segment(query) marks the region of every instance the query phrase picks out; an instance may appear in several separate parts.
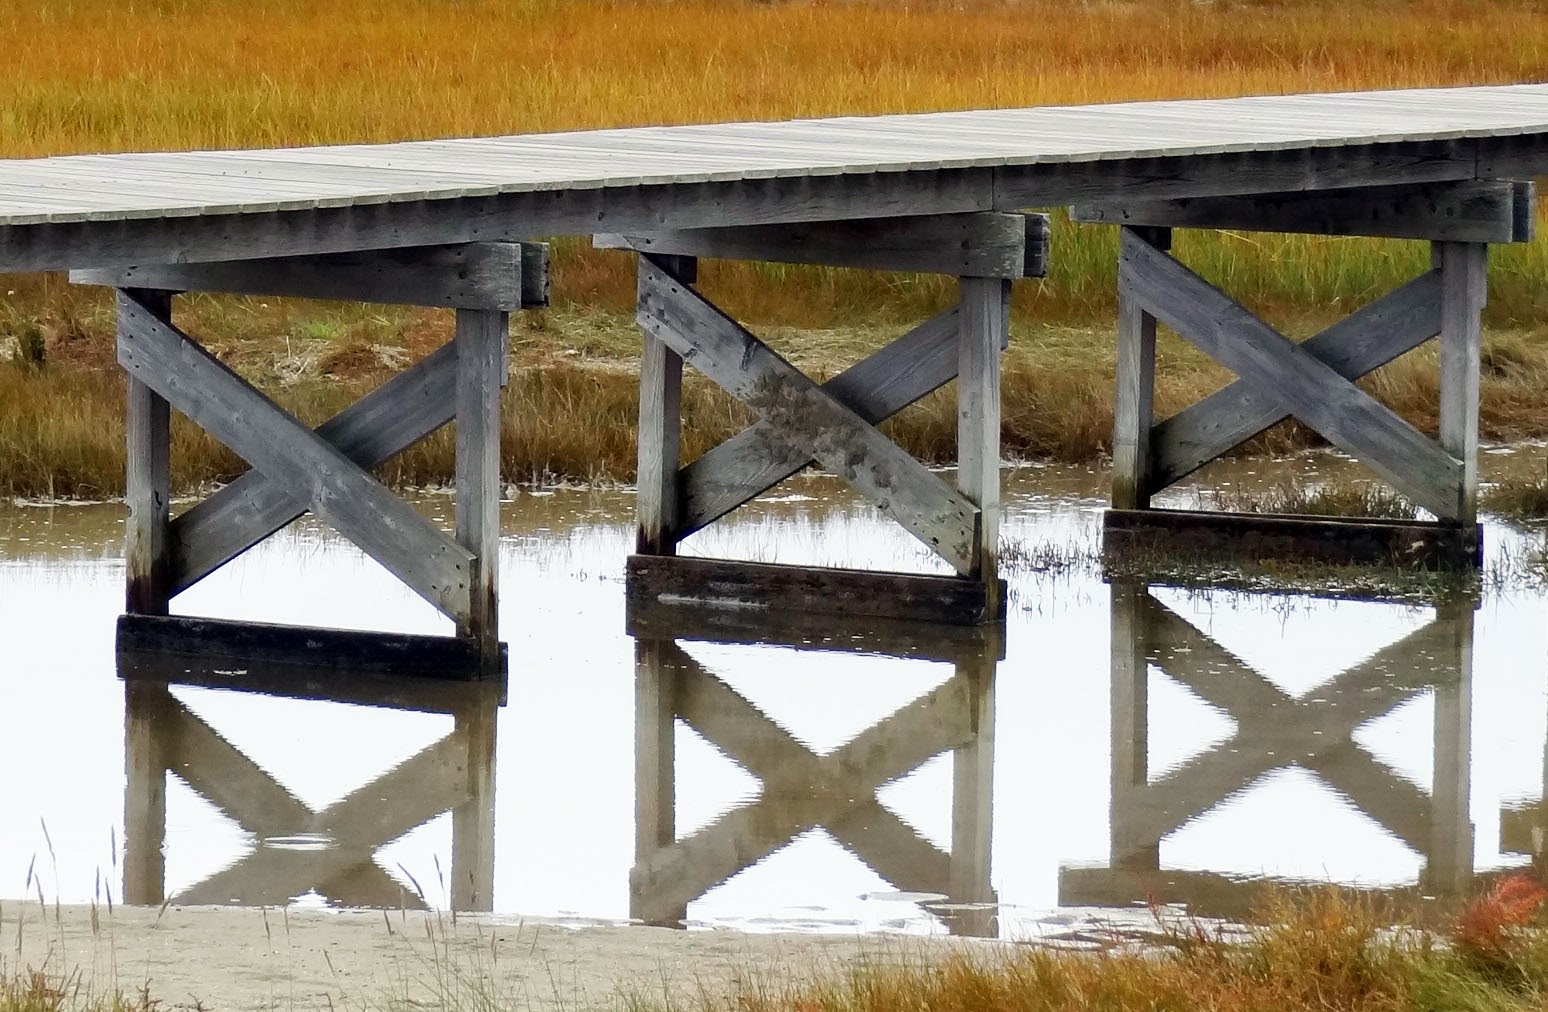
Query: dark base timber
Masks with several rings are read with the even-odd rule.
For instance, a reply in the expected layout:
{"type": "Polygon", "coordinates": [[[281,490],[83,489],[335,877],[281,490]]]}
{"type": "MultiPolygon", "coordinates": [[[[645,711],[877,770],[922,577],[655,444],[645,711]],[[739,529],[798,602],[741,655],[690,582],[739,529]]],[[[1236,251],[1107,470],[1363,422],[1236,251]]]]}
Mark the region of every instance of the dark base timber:
{"type": "Polygon", "coordinates": [[[1005,618],[1005,585],[1001,580],[992,606],[988,586],[982,582],[956,577],[661,556],[631,555],[626,564],[626,589],[631,608],[660,606],[747,612],[790,612],[869,617],[970,626],[1000,622],[1005,618]]]}
{"type": "Polygon", "coordinates": [[[472,641],[445,637],[315,628],[187,617],[125,614],[118,619],[117,653],[120,676],[228,688],[249,688],[284,695],[337,695],[328,684],[363,687],[368,680],[400,685],[403,679],[445,682],[504,681],[509,661],[503,643],[497,670],[490,672],[472,641]]]}
{"type": "Polygon", "coordinates": [[[1396,565],[1418,569],[1472,569],[1482,565],[1482,530],[1477,524],[1466,527],[1432,522],[1367,518],[1343,518],[1167,510],[1109,510],[1104,514],[1103,553],[1107,560],[1142,559],[1148,554],[1184,555],[1204,561],[1301,561],[1330,564],[1396,565]]]}

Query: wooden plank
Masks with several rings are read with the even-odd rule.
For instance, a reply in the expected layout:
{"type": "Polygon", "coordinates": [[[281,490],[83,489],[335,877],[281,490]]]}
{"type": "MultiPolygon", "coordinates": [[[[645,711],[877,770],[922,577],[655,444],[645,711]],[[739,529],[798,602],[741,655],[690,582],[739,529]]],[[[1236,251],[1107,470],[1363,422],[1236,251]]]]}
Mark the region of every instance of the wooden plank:
{"type": "MultiPolygon", "coordinates": [[[[636,552],[648,555],[673,555],[684,533],[682,529],[681,482],[679,472],[681,453],[681,413],[682,357],[658,337],[646,333],[643,338],[637,435],[636,513],[637,517],[636,552]]],[[[678,254],[640,256],[639,299],[643,306],[649,284],[643,271],[647,262],[684,285],[691,285],[697,277],[697,260],[678,254]]]]}
{"type": "Polygon", "coordinates": [[[1476,568],[1482,565],[1482,530],[1480,526],[1460,527],[1453,524],[1356,518],[1336,518],[1151,509],[1131,511],[1109,510],[1104,514],[1103,553],[1122,567],[1124,558],[1143,560],[1165,554],[1185,559],[1208,560],[1276,559],[1337,564],[1392,564],[1423,569],[1476,568]]]}
{"type": "MultiPolygon", "coordinates": [[[[1120,283],[1118,287],[1118,315],[1116,355],[1111,504],[1118,509],[1142,509],[1149,505],[1149,472],[1153,422],[1156,322],[1120,283]]],[[[1170,230],[1150,227],[1141,238],[1157,249],[1168,250],[1171,244],[1170,230]]]]}
{"type": "MultiPolygon", "coordinates": [[[[1160,491],[1291,415],[1274,390],[1260,388],[1244,380],[1238,380],[1156,425],[1151,433],[1151,463],[1146,495],[1160,491]]],[[[1305,341],[1300,346],[1346,379],[1356,379],[1382,366],[1426,342],[1440,332],[1441,281],[1437,272],[1427,272],[1305,341]]]]}
{"type": "Polygon", "coordinates": [[[455,525],[457,542],[472,554],[468,614],[458,617],[458,635],[473,640],[491,671],[498,667],[500,656],[497,597],[500,534],[501,462],[501,391],[507,371],[506,352],[510,319],[505,311],[457,310],[454,343],[457,351],[456,417],[456,486],[455,525]]]}
{"type": "MultiPolygon", "coordinates": [[[[129,513],[125,521],[126,610],[132,613],[166,615],[173,592],[171,580],[169,520],[170,492],[170,409],[167,401],[146,384],[133,376],[128,379],[126,401],[126,504],[129,513]]],[[[172,295],[166,291],[136,291],[148,314],[168,323],[171,319],[172,295]]],[[[127,323],[120,314],[117,325],[120,341],[127,323]]]]}
{"type": "Polygon", "coordinates": [[[1535,198],[1530,182],[1523,186],[1509,180],[1469,180],[1445,183],[1367,187],[1312,193],[1290,192],[1148,201],[1124,201],[1112,204],[1078,205],[1070,209],[1072,221],[1142,226],[1323,234],[1492,243],[1530,241],[1530,230],[1522,226],[1533,218],[1535,198]]]}
{"type": "Polygon", "coordinates": [[[711,304],[646,261],[641,262],[642,292],[638,319],[642,328],[665,343],[780,430],[805,441],[812,456],[873,501],[884,514],[889,515],[961,572],[972,571],[979,518],[976,507],[852,411],[826,393],[800,371],[711,304]]]}
{"type": "Polygon", "coordinates": [[[1026,269],[1046,271],[1047,217],[987,212],[978,214],[927,216],[722,228],[679,229],[635,235],[595,234],[592,242],[598,249],[631,249],[639,252],[737,260],[750,260],[981,277],[1010,278],[1033,276],[1026,269]]]}
{"type": "MultiPolygon", "coordinates": [[[[449,343],[391,379],[317,428],[315,432],[362,468],[375,468],[450,421],[454,417],[457,373],[457,346],[449,343]]],[[[297,501],[289,490],[255,469],[246,472],[172,520],[171,584],[174,594],[182,592],[256,544],[304,514],[307,504],[297,501]]]]}
{"type": "Polygon", "coordinates": [[[520,268],[519,272],[520,288],[520,308],[527,309],[548,307],[551,302],[551,277],[550,273],[551,253],[550,244],[545,242],[520,242],[519,246],[520,268]]]}
{"type": "Polygon", "coordinates": [[[956,577],[728,561],[698,558],[633,555],[626,562],[626,594],[638,604],[686,604],[777,613],[806,611],[868,616],[953,625],[976,625],[1004,620],[1004,587],[1000,588],[998,612],[991,608],[987,588],[979,581],[956,577]]]}
{"type": "Polygon", "coordinates": [[[1478,481],[1477,461],[1482,313],[1487,298],[1487,246],[1480,243],[1446,243],[1436,244],[1441,280],[1439,443],[1446,453],[1461,462],[1459,501],[1455,517],[1463,525],[1471,525],[1476,520],[1478,481]]]}
{"type": "Polygon", "coordinates": [[[468,611],[472,556],[330,444],[267,399],[261,393],[177,329],[159,320],[129,294],[119,291],[118,310],[122,322],[117,359],[128,372],[161,394],[198,424],[309,505],[310,510],[374,558],[442,612],[453,618],[468,611]]]}
{"type": "MultiPolygon", "coordinates": [[[[822,385],[822,389],[870,423],[877,424],[949,382],[957,374],[959,308],[950,307],[822,385]]],[[[760,420],[692,461],[681,473],[682,520],[679,537],[684,539],[815,462],[807,448],[792,440],[766,420],[760,420]]]]}
{"type": "Polygon", "coordinates": [[[316,256],[287,257],[205,263],[162,263],[101,270],[72,271],[71,282],[78,284],[154,288],[177,291],[216,292],[498,311],[519,309],[525,304],[522,271],[526,259],[519,244],[502,242],[480,242],[446,246],[376,250],[316,256]]]}
{"type": "Polygon", "coordinates": [[[968,574],[983,581],[991,597],[989,609],[998,613],[998,604],[991,599],[999,588],[998,565],[1000,507],[1000,348],[1008,341],[1011,285],[1007,279],[964,277],[959,280],[959,358],[957,396],[958,446],[957,487],[963,496],[978,507],[980,515],[973,564],[968,574]]]}
{"type": "Polygon", "coordinates": [[[1457,520],[1462,465],[1378,401],[1352,384],[1171,257],[1149,246],[1130,232],[1123,233],[1120,280],[1150,313],[1230,370],[1258,387],[1275,389],[1295,415],[1338,446],[1355,455],[1414,502],[1443,519],[1457,520]]]}

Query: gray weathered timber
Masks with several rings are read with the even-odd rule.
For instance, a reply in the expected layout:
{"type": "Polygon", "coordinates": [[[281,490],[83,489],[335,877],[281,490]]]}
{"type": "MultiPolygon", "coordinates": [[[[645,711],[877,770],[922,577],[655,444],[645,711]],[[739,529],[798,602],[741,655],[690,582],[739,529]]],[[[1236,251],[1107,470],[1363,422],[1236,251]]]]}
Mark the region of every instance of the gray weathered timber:
{"type": "MultiPolygon", "coordinates": [[[[1001,433],[1000,374],[1000,352],[1009,335],[1010,280],[999,278],[964,277],[959,280],[958,384],[957,388],[958,458],[957,486],[962,495],[977,506],[980,514],[973,565],[968,574],[983,582],[991,595],[998,591],[998,540],[1000,505],[1000,437],[1001,433]]],[[[989,608],[997,612],[999,607],[991,600],[989,608]]]]}
{"type": "Polygon", "coordinates": [[[550,303],[551,285],[550,272],[551,250],[550,244],[545,242],[523,242],[519,244],[520,254],[520,308],[527,309],[548,307],[550,303]]]}
{"type": "Polygon", "coordinates": [[[457,362],[456,395],[456,488],[455,521],[457,542],[471,554],[468,611],[456,616],[458,636],[476,642],[489,670],[496,669],[500,654],[497,614],[497,581],[499,557],[501,477],[501,389],[507,372],[506,349],[510,319],[505,311],[457,310],[454,345],[457,362]]]}
{"type": "MultiPolygon", "coordinates": [[[[125,522],[126,612],[161,616],[167,613],[172,591],[169,522],[170,490],[170,411],[168,402],[145,383],[131,376],[128,381],[126,401],[126,504],[129,512],[125,522]]],[[[163,291],[140,291],[135,293],[149,313],[166,322],[171,322],[171,294],[163,291]]],[[[117,326],[121,335],[125,324],[120,316],[117,326]]]]}
{"type": "Polygon", "coordinates": [[[998,278],[1040,276],[1046,270],[1047,216],[983,212],[971,214],[920,216],[722,228],[683,229],[635,235],[597,234],[592,239],[598,249],[628,249],[643,253],[687,255],[708,258],[776,262],[998,278]]]}
{"type": "Polygon", "coordinates": [[[810,455],[872,500],[882,510],[963,573],[973,572],[980,516],[975,506],[762,342],[686,286],[644,260],[640,264],[641,294],[638,322],[647,333],[658,338],[780,430],[807,445],[810,455]]]}
{"type": "MultiPolygon", "coordinates": [[[[1151,463],[1147,494],[1158,492],[1291,415],[1273,389],[1263,389],[1244,380],[1238,380],[1155,425],[1151,433],[1151,463]]],[[[1440,332],[1441,275],[1431,270],[1304,341],[1299,345],[1348,380],[1359,378],[1425,343],[1440,332]]]]}
{"type": "Polygon", "coordinates": [[[1530,182],[1503,180],[1470,181],[1357,188],[1327,192],[1290,192],[1085,205],[1070,208],[1073,221],[1128,225],[1362,236],[1488,243],[1527,242],[1532,238],[1536,191],[1530,182]]]}
{"type": "MultiPolygon", "coordinates": [[[[1118,311],[1116,352],[1111,505],[1120,509],[1140,509],[1149,506],[1149,477],[1154,407],[1156,319],[1137,302],[1123,285],[1118,289],[1118,311]]],[[[1170,230],[1147,226],[1143,239],[1159,250],[1170,249],[1170,230]]]]}
{"type": "MultiPolygon", "coordinates": [[[[523,267],[529,259],[538,267],[541,256],[524,257],[522,247],[515,243],[483,242],[436,247],[374,250],[338,254],[200,263],[153,264],[115,269],[72,271],[71,282],[80,284],[323,299],[483,310],[516,310],[527,304],[523,267]]],[[[542,290],[541,304],[546,304],[546,277],[529,283],[535,292],[542,290]]]]}
{"type": "MultiPolygon", "coordinates": [[[[637,525],[636,552],[652,555],[674,555],[678,541],[684,536],[680,471],[682,356],[657,337],[647,334],[643,336],[640,370],[639,418],[637,432],[637,525]]],[[[697,260],[677,254],[640,255],[642,269],[647,262],[684,285],[691,285],[697,277],[697,260]]],[[[642,270],[638,282],[639,299],[643,305],[648,285],[642,270]]]]}
{"type": "Polygon", "coordinates": [[[1481,243],[1437,243],[1441,280],[1439,443],[1446,453],[1462,462],[1459,498],[1454,519],[1468,527],[1475,521],[1478,478],[1477,465],[1481,335],[1481,317],[1487,294],[1487,246],[1481,243]]]}
{"type": "Polygon", "coordinates": [[[159,320],[128,292],[119,291],[119,364],[178,408],[194,421],[308,505],[311,511],[365,551],[442,612],[453,618],[468,613],[472,555],[419,515],[327,441],[298,422],[177,329],[159,320]]]}
{"type": "MultiPolygon", "coordinates": [[[[958,308],[952,306],[822,385],[822,389],[873,425],[880,422],[949,382],[958,372],[958,308]]],[[[767,420],[761,420],[692,461],[681,472],[682,515],[680,537],[691,535],[814,462],[808,449],[798,441],[792,441],[767,420]]]]}
{"type": "Polygon", "coordinates": [[[1276,390],[1290,411],[1334,444],[1355,455],[1413,501],[1442,519],[1458,519],[1462,464],[1411,427],[1406,421],[1171,257],[1124,230],[1119,279],[1147,310],[1205,353],[1255,386],[1276,390]]]}
{"type": "MultiPolygon", "coordinates": [[[[457,353],[455,344],[447,344],[318,427],[315,432],[362,468],[373,469],[452,420],[455,412],[457,353]]],[[[295,499],[290,490],[255,469],[246,472],[172,520],[171,591],[175,596],[302,515],[307,505],[295,499]]]]}

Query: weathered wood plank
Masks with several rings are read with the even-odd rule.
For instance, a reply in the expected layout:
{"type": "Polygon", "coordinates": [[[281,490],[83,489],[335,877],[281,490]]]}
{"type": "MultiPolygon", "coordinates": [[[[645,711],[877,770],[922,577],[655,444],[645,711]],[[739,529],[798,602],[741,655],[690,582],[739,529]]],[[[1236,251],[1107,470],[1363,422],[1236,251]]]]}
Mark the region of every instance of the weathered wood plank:
{"type": "Polygon", "coordinates": [[[117,308],[122,322],[117,356],[122,367],[174,404],[192,420],[308,504],[310,510],[372,556],[443,613],[453,617],[468,611],[472,555],[394,495],[337,449],[289,415],[173,326],[163,323],[130,295],[120,291],[117,308]]]}
{"type": "MultiPolygon", "coordinates": [[[[447,344],[318,427],[316,433],[363,468],[375,468],[453,419],[455,411],[457,353],[455,344],[447,344]]],[[[180,593],[302,515],[307,505],[294,499],[290,491],[254,468],[173,519],[171,526],[171,584],[173,595],[180,593]]]]}
{"type": "Polygon", "coordinates": [[[1368,187],[1312,193],[1288,192],[1072,206],[1072,221],[1126,225],[1365,236],[1489,243],[1529,242],[1536,198],[1532,185],[1506,180],[1469,180],[1457,182],[1368,187]]]}
{"type": "MultiPolygon", "coordinates": [[[[822,385],[823,390],[850,408],[868,423],[877,424],[949,382],[958,371],[958,324],[961,311],[953,305],[822,385]]],[[[683,467],[680,482],[682,500],[681,539],[693,534],[813,463],[809,449],[780,432],[768,420],[760,420],[683,467]]]]}
{"type": "MultiPolygon", "coordinates": [[[[981,579],[991,595],[998,591],[998,550],[1000,507],[1000,350],[1009,337],[1010,281],[1005,279],[964,277],[959,280],[959,358],[957,396],[958,448],[957,486],[962,495],[977,506],[980,514],[973,563],[968,575],[981,579]]],[[[998,605],[991,600],[989,608],[997,613],[998,605]]]]}
{"type": "Polygon", "coordinates": [[[71,282],[78,284],[310,298],[497,311],[516,310],[528,304],[528,294],[540,296],[539,305],[546,305],[546,276],[524,281],[524,267],[541,269],[547,257],[538,253],[525,255],[521,244],[502,242],[480,242],[454,245],[203,263],[151,264],[110,269],[71,271],[71,282]]]}
{"type": "MultiPolygon", "coordinates": [[[[1151,463],[1146,495],[1160,491],[1251,438],[1291,416],[1274,390],[1261,388],[1241,379],[1155,425],[1151,432],[1151,463]]],[[[1357,379],[1425,343],[1440,332],[1441,281],[1437,273],[1429,271],[1301,343],[1301,347],[1347,379],[1357,379]]]]}
{"type": "Polygon", "coordinates": [[[1355,455],[1413,501],[1443,519],[1454,520],[1459,516],[1461,464],[1387,408],[1184,266],[1127,231],[1123,234],[1120,280],[1148,311],[1231,371],[1259,387],[1275,389],[1294,414],[1338,446],[1355,455]]]}
{"type": "MultiPolygon", "coordinates": [[[[680,474],[682,357],[657,336],[644,334],[640,368],[639,417],[637,431],[637,513],[636,552],[649,555],[674,555],[683,533],[681,482],[680,474]]],[[[641,267],[649,260],[658,270],[689,286],[697,277],[697,260],[677,254],[640,255],[641,267]]],[[[642,272],[639,278],[639,297],[643,305],[648,284],[642,272]]]]}
{"type": "MultiPolygon", "coordinates": [[[[1112,455],[1111,505],[1120,509],[1141,509],[1150,505],[1148,493],[1154,406],[1156,321],[1121,284],[1118,291],[1118,310],[1112,455]]],[[[1143,238],[1157,249],[1168,250],[1171,244],[1170,229],[1148,228],[1143,238]]]]}
{"type": "Polygon", "coordinates": [[[1004,587],[999,588],[997,612],[991,605],[989,591],[981,581],[956,577],[758,563],[697,558],[633,555],[626,562],[626,594],[637,606],[687,604],[770,612],[822,612],[970,626],[1001,621],[1004,617],[1004,587]]]}
{"type": "Polygon", "coordinates": [[[1476,519],[1478,480],[1477,462],[1482,314],[1487,294],[1487,246],[1481,243],[1446,243],[1436,244],[1441,280],[1439,443],[1446,453],[1461,461],[1459,500],[1455,518],[1466,526],[1476,519]]]}
{"type": "Polygon", "coordinates": [[[630,249],[643,253],[670,254],[733,260],[750,260],[981,277],[1008,278],[1039,276],[1046,271],[1048,224],[1046,216],[989,212],[972,214],[924,216],[721,228],[682,229],[638,234],[595,234],[592,241],[598,249],[630,249]]]}
{"type": "Polygon", "coordinates": [[[640,265],[642,289],[638,318],[640,325],[781,430],[807,443],[812,456],[871,499],[878,507],[962,572],[972,571],[979,516],[977,508],[895,444],[711,304],[645,260],[640,265]]]}
{"type": "Polygon", "coordinates": [[[457,310],[454,341],[457,361],[456,402],[456,486],[455,523],[457,543],[472,554],[467,614],[456,615],[458,635],[475,641],[487,666],[493,671],[500,661],[497,594],[499,560],[501,477],[501,388],[507,371],[506,350],[509,327],[508,313],[500,311],[457,310]]]}
{"type": "MultiPolygon", "coordinates": [[[[126,403],[126,504],[129,512],[125,522],[126,610],[131,613],[166,615],[173,592],[171,577],[169,519],[170,493],[170,411],[168,403],[147,384],[132,376],[128,380],[126,403]]],[[[141,290],[135,293],[149,314],[169,323],[173,298],[169,292],[141,290]]],[[[117,325],[121,340],[125,323],[120,315],[117,325]]]]}

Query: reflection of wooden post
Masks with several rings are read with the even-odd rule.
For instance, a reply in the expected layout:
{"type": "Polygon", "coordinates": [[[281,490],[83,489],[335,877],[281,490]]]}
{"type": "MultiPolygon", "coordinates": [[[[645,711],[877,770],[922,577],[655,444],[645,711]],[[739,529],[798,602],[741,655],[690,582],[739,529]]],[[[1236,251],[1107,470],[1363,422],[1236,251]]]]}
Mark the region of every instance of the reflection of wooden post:
{"type": "Polygon", "coordinates": [[[462,710],[455,715],[454,738],[464,747],[467,796],[453,811],[452,890],[451,901],[454,911],[489,911],[493,910],[495,819],[495,769],[497,714],[493,707],[462,710]]]}
{"type": "Polygon", "coordinates": [[[1148,783],[1148,676],[1147,643],[1148,588],[1142,583],[1114,581],[1111,585],[1111,813],[1111,867],[1159,869],[1159,840],[1143,838],[1142,821],[1137,818],[1146,807],[1135,803],[1148,783]]]}
{"type": "MultiPolygon", "coordinates": [[[[670,641],[640,639],[635,642],[636,677],[635,780],[635,866],[642,867],[659,851],[676,843],[675,806],[675,723],[677,698],[675,672],[667,658],[670,641]]],[[[654,909],[635,883],[631,882],[631,918],[654,924],[682,927],[686,919],[686,905],[667,910],[654,909]]]]}
{"type": "Polygon", "coordinates": [[[168,769],[167,728],[164,723],[171,697],[166,686],[160,684],[125,682],[125,757],[124,862],[123,901],[135,905],[158,905],[163,902],[165,893],[166,774],[168,769]]]}
{"type": "MultiPolygon", "coordinates": [[[[957,903],[992,904],[995,899],[991,882],[994,737],[994,677],[997,660],[993,652],[985,651],[982,655],[957,662],[955,676],[970,688],[970,736],[953,750],[953,828],[950,861],[950,899],[957,903]]],[[[997,910],[988,908],[947,917],[953,933],[980,936],[996,935],[997,910]]]]}
{"type": "Polygon", "coordinates": [[[1431,841],[1425,869],[1426,887],[1437,892],[1464,892],[1472,880],[1474,852],[1470,807],[1471,707],[1472,641],[1474,620],[1473,601],[1465,600],[1438,607],[1436,622],[1444,623],[1451,629],[1455,652],[1450,660],[1455,666],[1455,677],[1438,680],[1435,691],[1433,771],[1431,802],[1431,841]]]}

